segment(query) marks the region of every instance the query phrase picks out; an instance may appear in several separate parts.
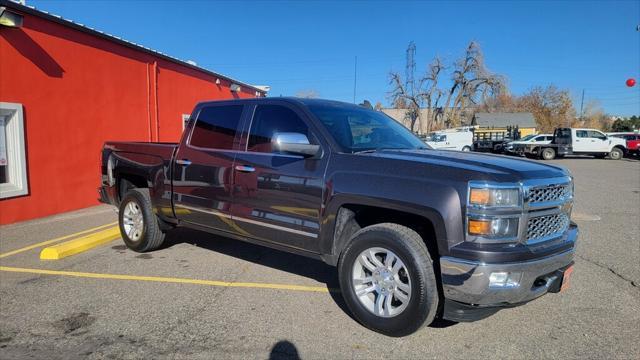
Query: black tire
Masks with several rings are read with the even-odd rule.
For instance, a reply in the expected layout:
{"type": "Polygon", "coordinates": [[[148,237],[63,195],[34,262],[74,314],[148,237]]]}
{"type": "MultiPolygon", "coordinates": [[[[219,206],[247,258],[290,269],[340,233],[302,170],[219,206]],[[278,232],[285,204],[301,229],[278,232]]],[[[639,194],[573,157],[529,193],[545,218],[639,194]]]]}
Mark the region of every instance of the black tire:
{"type": "Polygon", "coordinates": [[[469,152],[471,151],[471,147],[469,146],[464,146],[462,149],[463,152],[469,152]]]}
{"type": "MultiPolygon", "coordinates": [[[[425,324],[433,322],[437,312],[439,299],[438,288],[432,259],[420,235],[411,229],[397,224],[389,223],[382,223],[369,226],[358,231],[352,238],[343,251],[338,265],[340,287],[346,303],[356,320],[368,328],[386,335],[397,337],[408,335],[415,332],[425,324]],[[358,297],[353,284],[354,268],[360,254],[364,251],[372,248],[384,248],[394,253],[404,264],[410,280],[411,290],[406,307],[396,315],[391,317],[378,316],[364,306],[358,297]]],[[[381,293],[377,292],[375,296],[372,291],[372,296],[379,297],[381,293]]]]}
{"type": "Polygon", "coordinates": [[[164,241],[165,235],[161,228],[159,220],[152,210],[149,192],[147,188],[135,188],[128,191],[122,200],[119,207],[119,226],[122,238],[127,247],[132,250],[138,252],[145,252],[154,250],[160,247],[164,241]],[[141,211],[142,217],[142,229],[141,233],[137,239],[133,239],[126,233],[124,220],[125,214],[125,208],[131,203],[141,211]]]}
{"type": "Polygon", "coordinates": [[[623,158],[624,156],[624,152],[619,148],[613,148],[609,154],[609,158],[613,160],[619,160],[623,158]]]}
{"type": "Polygon", "coordinates": [[[554,149],[552,148],[544,148],[540,154],[542,160],[552,160],[556,157],[556,153],[554,149]]]}

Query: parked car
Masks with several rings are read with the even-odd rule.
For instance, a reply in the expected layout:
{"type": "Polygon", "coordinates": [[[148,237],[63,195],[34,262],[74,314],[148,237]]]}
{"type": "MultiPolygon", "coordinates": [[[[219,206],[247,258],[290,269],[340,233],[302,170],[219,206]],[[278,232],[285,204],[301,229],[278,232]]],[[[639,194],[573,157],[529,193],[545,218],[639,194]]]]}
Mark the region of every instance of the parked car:
{"type": "Polygon", "coordinates": [[[509,142],[505,145],[504,149],[506,153],[513,154],[523,155],[524,153],[525,146],[529,144],[549,144],[553,139],[553,134],[537,134],[539,135],[531,134],[533,135],[528,135],[519,140],[509,142]]]}
{"type": "Polygon", "coordinates": [[[482,154],[432,150],[397,121],[382,113],[351,104],[317,99],[278,98],[260,98],[200,103],[194,108],[180,143],[107,142],[102,150],[102,184],[99,189],[101,201],[118,207],[121,237],[128,248],[140,252],[155,250],[164,242],[165,233],[180,225],[321,260],[338,268],[341,293],[353,316],[366,327],[391,336],[406,336],[439,317],[455,321],[473,321],[566,288],[571,273],[578,229],[570,219],[573,200],[573,180],[568,170],[527,160],[482,154]]]}
{"type": "Polygon", "coordinates": [[[428,145],[435,149],[448,150],[471,151],[473,144],[473,132],[466,130],[468,131],[440,131],[432,133],[427,137],[426,142],[428,145]]]}
{"type": "Polygon", "coordinates": [[[616,133],[612,136],[624,139],[626,142],[626,146],[628,154],[638,155],[640,152],[640,133],[616,133]]]}
{"type": "Polygon", "coordinates": [[[534,157],[549,160],[567,155],[591,155],[599,158],[603,158],[607,156],[612,159],[617,160],[622,158],[627,150],[625,140],[617,137],[609,136],[595,129],[570,128],[557,128],[554,133],[554,138],[550,144],[526,144],[524,153],[528,157],[534,157]]]}

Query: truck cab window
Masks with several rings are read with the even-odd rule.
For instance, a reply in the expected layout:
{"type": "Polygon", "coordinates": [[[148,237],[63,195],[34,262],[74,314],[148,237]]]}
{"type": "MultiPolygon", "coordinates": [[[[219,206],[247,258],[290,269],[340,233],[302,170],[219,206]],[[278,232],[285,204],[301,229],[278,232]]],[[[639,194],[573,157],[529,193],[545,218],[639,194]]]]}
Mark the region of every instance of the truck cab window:
{"type": "Polygon", "coordinates": [[[585,138],[589,137],[588,132],[585,130],[577,130],[576,132],[576,136],[579,138],[585,138]]]}
{"type": "Polygon", "coordinates": [[[590,139],[591,138],[595,138],[603,140],[605,140],[608,138],[604,134],[597,131],[588,131],[590,139]]]}
{"type": "Polygon", "coordinates": [[[250,130],[247,151],[268,153],[275,152],[271,145],[272,136],[277,132],[285,132],[300,133],[306,135],[310,142],[313,143],[313,138],[310,134],[308,126],[304,122],[294,111],[286,107],[278,105],[260,105],[256,108],[250,130]]]}
{"type": "Polygon", "coordinates": [[[232,106],[209,106],[202,109],[198,115],[190,140],[190,145],[206,148],[225,149],[233,149],[238,126],[242,115],[243,105],[236,105],[232,106]]]}

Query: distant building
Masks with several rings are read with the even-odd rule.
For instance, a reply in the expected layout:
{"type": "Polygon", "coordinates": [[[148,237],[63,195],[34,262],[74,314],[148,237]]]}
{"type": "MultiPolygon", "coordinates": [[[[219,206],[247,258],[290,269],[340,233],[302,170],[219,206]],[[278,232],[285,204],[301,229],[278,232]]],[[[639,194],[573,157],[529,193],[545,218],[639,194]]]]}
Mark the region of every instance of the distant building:
{"type": "MultiPolygon", "coordinates": [[[[380,110],[392,118],[401,123],[406,127],[410,129],[411,127],[410,119],[406,115],[409,109],[383,108],[380,110]]],[[[458,115],[461,121],[461,125],[466,125],[470,122],[471,108],[467,108],[462,110],[458,110],[458,115]]],[[[431,125],[431,130],[442,128],[445,126],[442,121],[443,108],[437,108],[430,110],[433,112],[438,111],[437,123],[431,125]]],[[[417,120],[413,130],[418,133],[423,134],[428,133],[426,120],[421,123],[417,120]]],[[[420,108],[420,119],[428,119],[430,112],[428,108],[420,108]]]]}

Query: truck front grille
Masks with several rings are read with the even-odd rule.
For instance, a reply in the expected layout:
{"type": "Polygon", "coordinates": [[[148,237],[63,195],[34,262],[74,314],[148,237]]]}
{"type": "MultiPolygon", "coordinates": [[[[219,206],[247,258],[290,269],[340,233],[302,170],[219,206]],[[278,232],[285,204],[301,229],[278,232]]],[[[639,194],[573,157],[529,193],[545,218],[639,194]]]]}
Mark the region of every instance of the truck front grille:
{"type": "Polygon", "coordinates": [[[566,213],[557,213],[557,214],[541,216],[529,218],[528,222],[526,238],[526,243],[533,243],[550,239],[554,237],[559,236],[568,228],[570,222],[569,217],[566,213]]]}
{"type": "Polygon", "coordinates": [[[528,194],[529,202],[530,204],[539,203],[553,202],[558,201],[563,201],[571,197],[571,193],[572,189],[570,184],[554,184],[550,185],[530,188],[528,194]]]}

